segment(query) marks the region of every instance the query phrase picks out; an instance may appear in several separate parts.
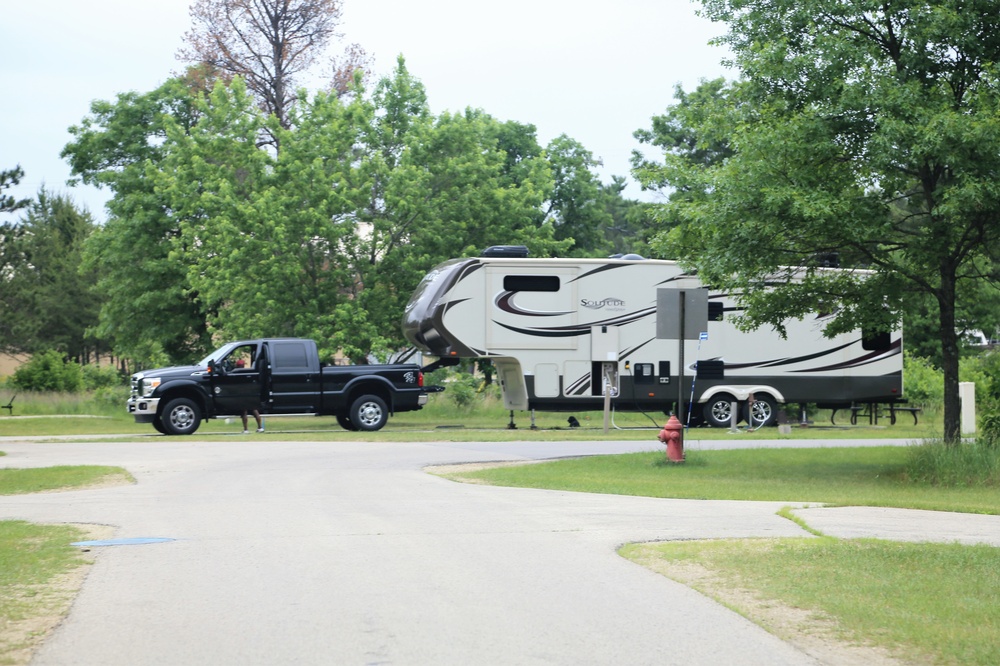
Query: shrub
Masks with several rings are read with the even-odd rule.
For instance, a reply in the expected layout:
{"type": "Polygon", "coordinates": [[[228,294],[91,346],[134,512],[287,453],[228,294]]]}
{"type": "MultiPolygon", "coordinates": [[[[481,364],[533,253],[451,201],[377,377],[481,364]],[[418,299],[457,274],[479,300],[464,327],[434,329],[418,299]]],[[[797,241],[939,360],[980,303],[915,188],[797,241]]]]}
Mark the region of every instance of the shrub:
{"type": "Polygon", "coordinates": [[[87,390],[94,390],[124,386],[126,381],[117,370],[114,366],[108,366],[86,365],[82,367],[83,378],[83,387],[87,390]]]}
{"type": "Polygon", "coordinates": [[[939,405],[943,402],[944,390],[943,373],[938,369],[927,359],[912,355],[904,351],[904,380],[905,394],[910,402],[922,407],[935,406],[939,405]]]}
{"type": "Polygon", "coordinates": [[[76,392],[83,387],[83,372],[78,364],[71,362],[67,362],[62,354],[53,350],[33,354],[31,359],[16,370],[11,381],[12,385],[22,390],[76,392]]]}

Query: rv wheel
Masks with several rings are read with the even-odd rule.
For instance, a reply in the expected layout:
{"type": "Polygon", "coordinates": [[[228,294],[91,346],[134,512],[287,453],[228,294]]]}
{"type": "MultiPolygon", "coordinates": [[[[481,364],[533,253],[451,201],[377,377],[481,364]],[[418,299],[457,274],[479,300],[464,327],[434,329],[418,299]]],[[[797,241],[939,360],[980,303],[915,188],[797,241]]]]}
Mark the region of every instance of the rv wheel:
{"type": "Polygon", "coordinates": [[[729,427],[731,424],[732,412],[732,403],[735,402],[735,398],[728,394],[719,394],[711,398],[705,405],[703,411],[704,421],[713,427],[729,427]]]}
{"type": "Polygon", "coordinates": [[[749,407],[749,414],[744,413],[745,419],[751,428],[758,428],[772,425],[775,423],[777,414],[777,404],[769,395],[763,394],[755,397],[754,401],[749,407]]]}

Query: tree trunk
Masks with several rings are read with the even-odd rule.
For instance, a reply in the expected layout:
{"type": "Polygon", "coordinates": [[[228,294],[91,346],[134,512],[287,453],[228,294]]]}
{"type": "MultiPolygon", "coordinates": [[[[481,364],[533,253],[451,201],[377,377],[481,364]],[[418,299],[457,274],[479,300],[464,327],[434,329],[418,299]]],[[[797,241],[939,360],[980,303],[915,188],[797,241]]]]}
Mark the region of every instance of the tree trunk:
{"type": "Polygon", "coordinates": [[[960,443],[960,414],[961,410],[959,390],[959,337],[955,328],[955,308],[956,286],[953,275],[945,275],[943,270],[941,286],[937,294],[940,312],[940,339],[942,347],[942,365],[944,380],[944,442],[948,445],[956,445],[960,443]]]}

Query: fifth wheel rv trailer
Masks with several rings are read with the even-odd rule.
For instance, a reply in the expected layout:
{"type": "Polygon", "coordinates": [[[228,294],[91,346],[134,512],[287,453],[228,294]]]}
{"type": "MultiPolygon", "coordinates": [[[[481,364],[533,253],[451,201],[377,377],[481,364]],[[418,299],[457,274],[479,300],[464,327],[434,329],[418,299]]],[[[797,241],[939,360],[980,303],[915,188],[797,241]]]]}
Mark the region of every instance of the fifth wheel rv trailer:
{"type": "Polygon", "coordinates": [[[860,402],[892,403],[902,399],[902,333],[867,336],[858,331],[826,339],[821,331],[831,315],[818,314],[786,322],[787,339],[772,330],[739,331],[730,319],[739,307],[728,294],[712,292],[673,261],[636,258],[608,259],[529,258],[519,246],[502,246],[485,251],[482,257],[453,259],[440,264],[427,274],[411,298],[403,319],[403,335],[422,352],[440,359],[489,359],[495,365],[507,409],[550,411],[602,410],[607,387],[614,410],[665,411],[679,407],[680,418],[724,428],[731,423],[732,404],[741,404],[739,417],[755,426],[775,423],[779,404],[816,403],[826,407],[841,407],[860,402]],[[665,289],[700,290],[707,295],[707,320],[702,331],[681,341],[659,337],[657,298],[665,289]]]}

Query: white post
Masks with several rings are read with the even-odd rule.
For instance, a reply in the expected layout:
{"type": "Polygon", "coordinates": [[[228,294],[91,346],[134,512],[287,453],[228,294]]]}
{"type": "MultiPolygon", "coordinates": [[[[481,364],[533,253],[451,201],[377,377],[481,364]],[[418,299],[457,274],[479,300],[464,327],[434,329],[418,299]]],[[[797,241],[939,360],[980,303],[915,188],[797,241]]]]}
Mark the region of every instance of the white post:
{"type": "Polygon", "coordinates": [[[975,389],[975,384],[972,382],[959,382],[959,390],[961,406],[961,434],[975,434],[976,430],[975,389]]]}
{"type": "Polygon", "coordinates": [[[738,433],[742,432],[738,429],[737,425],[739,417],[738,414],[738,402],[734,401],[731,404],[731,426],[729,430],[730,433],[738,433]]]}

